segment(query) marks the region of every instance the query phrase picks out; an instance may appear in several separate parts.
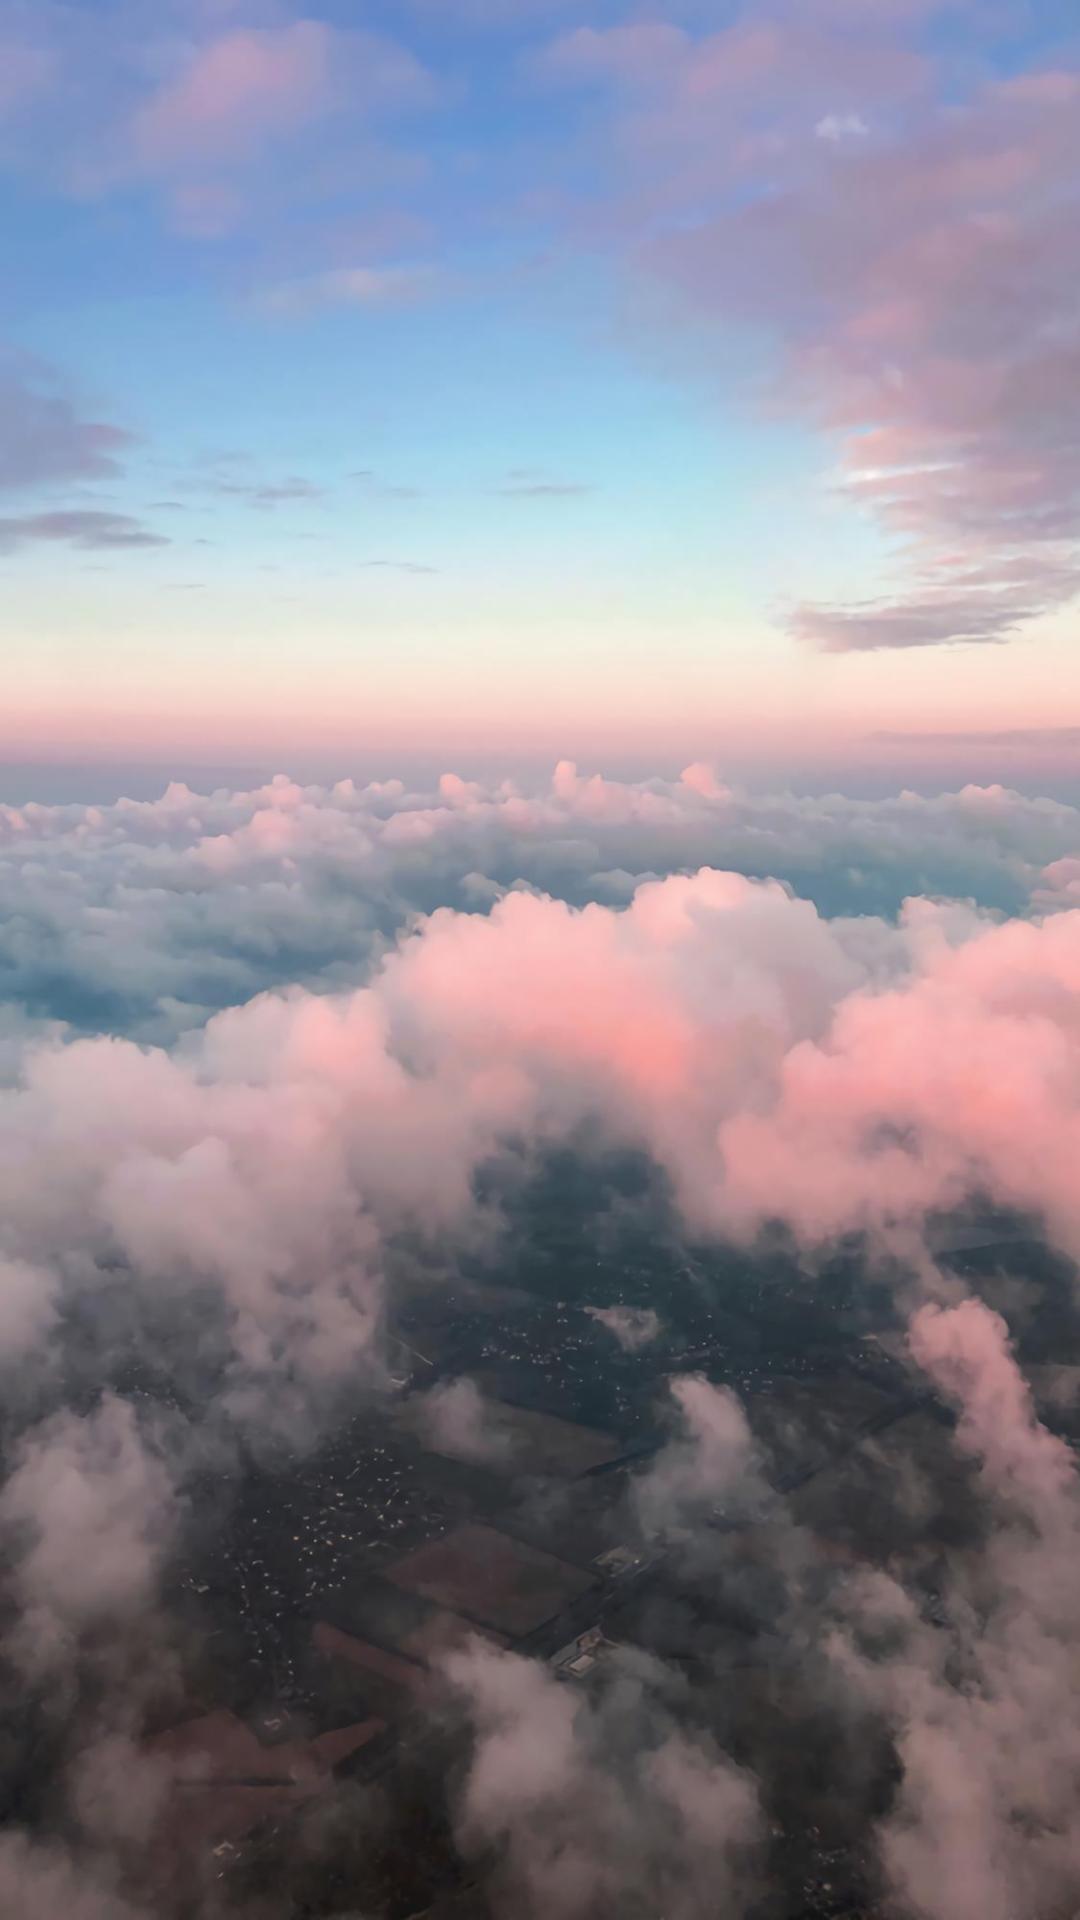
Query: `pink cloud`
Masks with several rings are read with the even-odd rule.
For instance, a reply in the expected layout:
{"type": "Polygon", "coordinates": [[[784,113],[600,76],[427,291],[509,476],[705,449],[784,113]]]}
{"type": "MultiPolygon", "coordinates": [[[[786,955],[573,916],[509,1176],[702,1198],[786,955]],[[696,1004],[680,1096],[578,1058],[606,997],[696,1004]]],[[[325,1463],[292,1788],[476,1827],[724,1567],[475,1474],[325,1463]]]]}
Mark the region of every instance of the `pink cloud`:
{"type": "Polygon", "coordinates": [[[577,85],[600,81],[651,89],[664,86],[672,71],[681,68],[693,46],[689,36],[679,27],[660,21],[647,21],[600,30],[583,26],[570,30],[533,58],[533,71],[542,79],[577,85]]]}
{"type": "Polygon", "coordinates": [[[796,1045],[783,1063],[780,1097],[767,1116],[740,1115],[720,1132],[730,1196],[765,1214],[771,1202],[810,1233],[837,1231],[841,1221],[883,1224],[952,1203],[981,1186],[1011,1205],[1044,1213],[1052,1232],[1071,1252],[1080,1249],[1080,1215],[1069,1170],[1077,1147],[1078,1032],[1072,994],[1080,959],[1080,916],[1063,913],[1041,927],[1020,923],[972,929],[955,947],[928,907],[911,924],[916,962],[911,978],[891,991],[852,995],[838,1006],[827,1041],[796,1045]]]}
{"type": "Polygon", "coordinates": [[[25,108],[32,105],[48,91],[55,78],[56,62],[53,52],[47,47],[10,39],[0,40],[0,116],[15,118],[25,108]]]}
{"type": "Polygon", "coordinates": [[[325,23],[303,19],[280,28],[237,30],[198,49],[182,71],[164,85],[138,110],[131,130],[139,162],[154,169],[207,163],[243,155],[271,135],[295,129],[328,107],[335,88],[334,33],[325,23]]]}
{"type": "Polygon", "coordinates": [[[1073,1714],[1061,1707],[1074,1693],[1077,1652],[1074,1596],[1080,1561],[1080,1487],[1070,1449],[1038,1424],[1002,1319],[976,1299],[946,1309],[924,1306],[911,1321],[912,1354],[957,1411],[956,1445],[980,1463],[986,1536],[978,1551],[953,1550],[941,1576],[946,1619],[933,1627],[918,1618],[905,1595],[882,1576],[857,1575],[846,1595],[854,1618],[889,1624],[890,1651],[869,1659],[838,1634],[831,1648],[838,1665],[892,1725],[902,1772],[894,1803],[879,1833],[881,1857],[889,1888],[901,1909],[926,1920],[1006,1920],[1014,1913],[1050,1914],[1074,1905],[1079,1841],[1073,1783],[1080,1754],[1073,1714]]]}
{"type": "Polygon", "coordinates": [[[432,80],[406,48],[378,33],[274,8],[191,7],[179,0],[157,8],[109,6],[101,16],[44,3],[25,18],[18,115],[11,118],[10,154],[31,173],[80,198],[96,198],[143,179],[165,190],[176,227],[197,238],[217,238],[252,216],[259,203],[262,175],[275,148],[287,142],[295,163],[289,193],[325,197],[325,168],[338,192],[350,167],[369,184],[378,168],[388,178],[395,158],[374,133],[378,122],[426,103],[432,97],[432,80]],[[324,137],[319,149],[309,142],[316,127],[324,137]],[[334,127],[332,152],[325,143],[329,125],[334,127]]]}
{"type": "Polygon", "coordinates": [[[901,581],[868,603],[798,607],[793,630],[811,644],[835,651],[1001,640],[1080,591],[1080,339],[1070,270],[1080,237],[1080,137],[1075,106],[1080,80],[1073,61],[973,85],[970,71],[932,63],[915,31],[930,7],[861,8],[820,0],[807,7],[750,8],[720,33],[700,35],[644,25],[567,33],[544,56],[547,77],[604,80],[614,97],[608,143],[616,175],[613,235],[648,276],[675,287],[696,316],[715,317],[721,352],[733,323],[766,333],[779,355],[771,402],[814,420],[837,448],[845,494],[879,521],[901,581]],[[818,139],[819,126],[858,126],[858,139],[818,139]]]}
{"type": "Polygon", "coordinates": [[[474,1640],[444,1660],[444,1671],[472,1732],[472,1753],[459,1805],[458,1830],[465,1851],[496,1857],[502,1905],[507,1912],[581,1920],[634,1906],[675,1916],[743,1910],[743,1871],[748,1850],[761,1835],[761,1813],[755,1782],[702,1735],[677,1731],[662,1702],[663,1668],[636,1671],[630,1663],[621,1675],[620,1717],[616,1728],[608,1723],[603,1699],[569,1688],[540,1663],[474,1640]]]}
{"type": "Polygon", "coordinates": [[[765,1491],[759,1459],[741,1403],[730,1389],[714,1387],[704,1376],[684,1374],[670,1380],[670,1390],[679,1417],[676,1431],[649,1469],[634,1485],[635,1505],[648,1535],[667,1535],[692,1528],[725,1512],[748,1509],[765,1491]]]}
{"type": "MultiPolygon", "coordinates": [[[[639,885],[621,910],[510,890],[485,913],[440,910],[421,923],[355,992],[264,994],[213,1019],[174,1053],[104,1038],[28,1049],[21,1084],[0,1111],[0,1196],[17,1273],[50,1276],[73,1243],[161,1288],[198,1278],[221,1291],[236,1352],[259,1373],[287,1346],[296,1370],[317,1381],[364,1362],[379,1327],[382,1235],[409,1222],[435,1234],[475,1229],[474,1170],[508,1138],[548,1141],[590,1125],[596,1137],[645,1149],[669,1175],[676,1199],[695,1228],[747,1236],[778,1216],[810,1243],[853,1229],[916,1235],[926,1213],[981,1193],[1041,1217],[1061,1248],[1080,1253],[1075,1167],[1080,1149],[1080,913],[996,925],[969,906],[911,902],[899,926],[872,919],[827,920],[783,886],[709,869],[639,885]]],[[[535,806],[509,792],[494,802],[451,780],[439,804],[415,805],[379,825],[387,796],[347,795],[320,811],[310,791],[281,778],[237,810],[219,795],[203,821],[188,793],[138,817],[155,886],[173,875],[176,900],[251,878],[256,930],[277,873],[295,884],[304,860],[386,877],[388,857],[435,866],[463,833],[469,858],[457,869],[475,878],[472,835],[490,836],[501,809],[524,839],[546,834],[561,845],[574,817],[596,835],[613,824],[669,829],[678,805],[707,809],[715,831],[733,803],[680,786],[665,791],[584,780],[564,765],[552,795],[535,806]],[[171,865],[166,841],[182,829],[192,840],[171,865]]],[[[955,811],[980,839],[1012,818],[1015,797],[990,789],[956,795],[955,811]]],[[[145,924],[133,921],[111,984],[154,962],[145,924]]],[[[0,827],[25,842],[47,825],[31,808],[0,827]]],[[[113,846],[118,827],[109,819],[77,828],[113,846]]],[[[176,971],[151,972],[156,996],[178,992],[176,971]]],[[[914,795],[891,821],[922,816],[914,795]]],[[[25,1339],[52,1314],[49,1292],[25,1339]]]]}
{"type": "Polygon", "coordinates": [[[910,1347],[917,1362],[961,1412],[958,1440],[962,1448],[982,1460],[984,1472],[997,1492],[1020,1497],[1028,1506],[1055,1500],[1075,1485],[1076,1469],[1068,1446],[1037,1422],[1028,1386],[1013,1358],[1006,1322],[975,1299],[947,1309],[928,1304],[914,1315],[909,1330],[910,1347]]]}

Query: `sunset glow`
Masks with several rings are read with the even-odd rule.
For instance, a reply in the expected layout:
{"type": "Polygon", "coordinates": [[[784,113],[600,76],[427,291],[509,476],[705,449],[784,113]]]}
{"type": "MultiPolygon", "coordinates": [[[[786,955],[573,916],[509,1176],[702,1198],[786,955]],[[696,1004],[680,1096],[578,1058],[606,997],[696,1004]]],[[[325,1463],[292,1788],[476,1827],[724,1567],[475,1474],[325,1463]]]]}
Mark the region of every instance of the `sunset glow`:
{"type": "Polygon", "coordinates": [[[0,163],[5,209],[0,429],[0,1920],[1079,1920],[1080,1837],[1080,14],[1060,0],[0,0],[0,163]]]}

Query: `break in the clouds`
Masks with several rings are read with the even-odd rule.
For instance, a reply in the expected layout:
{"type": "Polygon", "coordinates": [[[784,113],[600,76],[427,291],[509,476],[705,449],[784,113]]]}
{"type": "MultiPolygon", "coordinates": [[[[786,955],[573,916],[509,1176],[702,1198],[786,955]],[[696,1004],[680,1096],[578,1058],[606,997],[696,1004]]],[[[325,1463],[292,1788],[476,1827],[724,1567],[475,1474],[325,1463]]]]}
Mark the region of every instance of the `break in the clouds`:
{"type": "Polygon", "coordinates": [[[67,1664],[76,1637],[95,1628],[115,1635],[129,1618],[137,1618],[154,1598],[160,1561],[172,1534],[175,1489],[163,1459],[141,1439],[131,1404],[107,1395],[94,1412],[84,1418],[65,1411],[31,1431],[17,1452],[0,1495],[0,1523],[11,1559],[17,1564],[18,1628],[8,1650],[28,1673],[36,1676],[67,1664]]]}

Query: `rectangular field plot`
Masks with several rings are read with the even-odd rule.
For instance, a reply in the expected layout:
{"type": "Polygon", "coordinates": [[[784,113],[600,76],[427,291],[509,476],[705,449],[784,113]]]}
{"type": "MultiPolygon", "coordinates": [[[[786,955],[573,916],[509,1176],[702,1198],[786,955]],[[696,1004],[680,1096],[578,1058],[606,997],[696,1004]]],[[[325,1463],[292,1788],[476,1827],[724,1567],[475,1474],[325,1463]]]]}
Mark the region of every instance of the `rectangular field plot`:
{"type": "Polygon", "coordinates": [[[492,1528],[470,1523],[422,1546],[387,1570],[387,1577],[397,1585],[417,1593],[441,1607],[516,1638],[532,1632],[597,1583],[589,1575],[550,1554],[522,1544],[492,1528]]]}

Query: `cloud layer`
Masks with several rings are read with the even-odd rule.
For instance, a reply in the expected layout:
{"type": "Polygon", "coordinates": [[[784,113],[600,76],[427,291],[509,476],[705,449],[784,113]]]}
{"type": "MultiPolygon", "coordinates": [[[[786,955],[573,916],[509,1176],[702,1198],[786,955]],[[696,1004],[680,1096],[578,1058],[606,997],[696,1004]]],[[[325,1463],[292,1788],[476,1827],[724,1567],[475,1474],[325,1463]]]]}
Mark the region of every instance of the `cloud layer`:
{"type": "Polygon", "coordinates": [[[525,886],[577,904],[625,905],[640,879],[708,866],[783,879],[829,914],[894,914],[908,894],[970,898],[985,909],[1023,911],[1034,893],[1042,910],[1066,901],[1080,823],[1075,808],[998,789],[974,787],[928,799],[908,792],[885,802],[729,791],[707,767],[690,766],[679,780],[628,784],[582,775],[563,763],[546,791],[526,793],[509,783],[487,787],[447,774],[434,792],[407,791],[400,782],[303,788],[283,775],[258,790],[198,795],[177,784],[155,803],[0,808],[0,990],[34,1018],[67,1020],[78,1030],[126,1031],[143,1038],[164,1038],[264,989],[297,982],[324,991],[364,980],[382,947],[415,917],[444,904],[482,914],[508,889],[525,886]]]}
{"type": "MultiPolygon", "coordinates": [[[[1,1671],[38,1711],[69,1714],[82,1757],[67,1787],[69,1846],[6,1842],[0,1869],[26,1902],[123,1913],[116,1862],[155,1831],[158,1783],[129,1795],[148,1698],[172,1695],[159,1600],[205,1464],[304,1447],[358,1405],[388,1411],[387,1325],[401,1285],[435,1287],[501,1230],[492,1170],[527,1172],[549,1148],[633,1150],[657,1170],[681,1236],[748,1247],[779,1225],[811,1257],[854,1232],[897,1287],[891,1314],[909,1318],[907,1364],[954,1412],[956,1453],[974,1475],[970,1528],[940,1569],[934,1619],[899,1548],[889,1564],[834,1557],[774,1490],[769,1451],[737,1395],[684,1364],[668,1383],[666,1439],[631,1483],[627,1537],[748,1608],[763,1647],[801,1650],[784,1683],[805,1726],[827,1727],[838,1787],[872,1824],[874,1875],[919,1920],[1054,1914],[1078,1888],[1073,1715],[1050,1711],[1074,1690],[1078,1495],[1071,1451],[1039,1423],[1001,1318],[934,1268],[926,1225],[973,1200],[1035,1216],[1053,1245],[1080,1261],[1075,1173],[1080,1086],[1080,914],[1072,907],[1077,821],[1071,809],[994,789],[876,803],[736,795],[705,768],[634,786],[583,778],[564,764],[540,795],[444,777],[436,793],[275,782],[255,793],[197,796],[177,786],[154,804],[4,810],[7,961],[23,1003],[9,1008],[0,1103],[0,1357],[8,1416],[0,1521],[8,1558],[1,1671]],[[926,872],[965,875],[967,899],[913,897],[896,914],[853,912],[926,872]],[[895,1789],[874,1811],[865,1779],[882,1741],[896,1759],[895,1789]],[[802,872],[847,908],[831,914],[768,871],[802,872]],[[133,1833],[107,1838],[127,1805],[133,1833]]],[[[702,1640],[691,1690],[677,1658],[609,1648],[587,1698],[524,1656],[475,1641],[445,1661],[445,1712],[470,1743],[452,1812],[463,1855],[492,1862],[501,1910],[583,1920],[598,1904],[692,1919],[753,1903],[769,1844],[769,1759],[732,1726],[715,1649],[702,1640]]],[[[467,1375],[410,1398],[414,1434],[475,1472],[514,1472],[503,1411],[467,1375]]],[[[666,1298],[616,1305],[590,1307],[615,1364],[636,1365],[665,1339],[666,1298]]],[[[898,1510],[933,1493],[894,1461],[887,1484],[898,1510]]]]}
{"type": "MultiPolygon", "coordinates": [[[[1073,994],[1080,964],[1080,914],[1006,920],[962,903],[911,901],[899,917],[830,917],[774,881],[711,868],[614,887],[595,877],[596,860],[635,846],[634,863],[714,837],[782,851],[808,831],[798,802],[758,804],[702,791],[699,774],[672,789],[611,787],[559,773],[552,794],[537,801],[447,781],[435,805],[409,801],[396,789],[304,791],[283,781],[259,794],[199,800],[175,788],[158,804],[8,813],[9,872],[29,891],[39,922],[18,913],[10,953],[32,982],[48,954],[55,1001],[23,989],[29,1011],[8,1042],[8,1089],[0,1096],[0,1163],[10,1351],[26,1353],[83,1299],[126,1300],[176,1339],[192,1289],[209,1290],[223,1393],[236,1380],[337,1380],[366,1365],[378,1344],[387,1246],[405,1230],[462,1241],[482,1230],[475,1179],[502,1153],[573,1138],[583,1125],[610,1145],[645,1150],[695,1231],[750,1240],[773,1219],[791,1226],[809,1245],[856,1229],[881,1237],[916,1230],[927,1214],[985,1196],[1038,1217],[1067,1252],[1080,1253],[1080,1216],[1073,1185],[1079,1071],[1073,994]],[[48,1024],[61,1011],[57,972],[85,1032],[48,1024]],[[478,859],[509,878],[520,861],[535,885],[509,885],[479,875],[478,859]],[[534,890],[553,869],[583,905],[534,890]],[[131,1038],[110,1031],[110,1009],[131,1008],[131,1038]],[[465,902],[415,916],[432,892],[465,902]],[[300,958],[308,984],[280,984],[300,958]],[[240,1001],[205,1020],[207,1003],[240,1001]]],[[[1016,876],[1072,829],[1070,810],[977,791],[941,802],[821,803],[816,817],[852,835],[914,822],[914,858],[945,822],[995,884],[1016,876]]]]}

